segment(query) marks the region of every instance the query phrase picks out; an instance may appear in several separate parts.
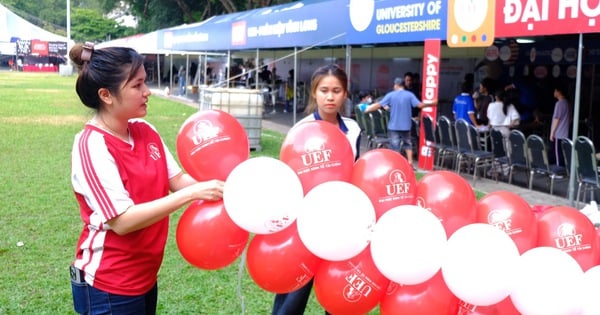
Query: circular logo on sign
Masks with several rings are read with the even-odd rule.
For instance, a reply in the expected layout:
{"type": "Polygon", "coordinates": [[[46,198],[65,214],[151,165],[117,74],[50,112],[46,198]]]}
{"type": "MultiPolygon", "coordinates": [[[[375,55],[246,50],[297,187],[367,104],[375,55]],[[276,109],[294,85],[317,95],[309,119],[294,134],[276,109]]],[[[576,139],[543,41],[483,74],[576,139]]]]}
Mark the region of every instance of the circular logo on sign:
{"type": "Polygon", "coordinates": [[[454,14],[456,18],[456,23],[460,29],[466,32],[470,33],[475,31],[481,27],[487,16],[488,5],[488,1],[472,0],[456,0],[454,4],[454,14]]]}
{"type": "Polygon", "coordinates": [[[374,11],[374,0],[350,0],[350,6],[349,10],[350,20],[353,27],[356,31],[361,32],[365,30],[371,23],[374,11]]]}
{"type": "Polygon", "coordinates": [[[569,48],[567,48],[564,53],[564,57],[565,61],[570,62],[574,62],[577,58],[577,51],[575,48],[571,47],[569,48]]]}
{"type": "Polygon", "coordinates": [[[551,58],[553,62],[557,63],[561,61],[563,57],[563,52],[561,48],[555,47],[557,48],[552,49],[551,54],[551,58]]]}
{"type": "Polygon", "coordinates": [[[485,56],[487,60],[492,61],[497,60],[499,56],[499,51],[497,46],[491,46],[485,49],[485,56]]]}

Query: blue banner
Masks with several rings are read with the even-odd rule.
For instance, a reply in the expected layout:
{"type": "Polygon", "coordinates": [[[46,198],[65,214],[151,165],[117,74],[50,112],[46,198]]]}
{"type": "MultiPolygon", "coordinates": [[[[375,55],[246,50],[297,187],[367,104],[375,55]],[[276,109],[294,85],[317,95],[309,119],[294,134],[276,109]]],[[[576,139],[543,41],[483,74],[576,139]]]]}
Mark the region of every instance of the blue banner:
{"type": "Polygon", "coordinates": [[[237,50],[263,48],[282,48],[318,46],[345,45],[345,34],[348,17],[346,13],[348,5],[348,0],[314,0],[312,1],[299,1],[286,4],[219,16],[214,17],[199,23],[160,30],[158,36],[159,48],[163,49],[195,51],[222,50],[232,49],[237,50]]]}
{"type": "Polygon", "coordinates": [[[349,0],[349,20],[346,39],[347,44],[366,44],[412,42],[422,42],[426,39],[446,39],[447,25],[447,10],[448,4],[447,0],[407,0],[403,1],[393,0],[376,1],[372,0],[349,0]]]}

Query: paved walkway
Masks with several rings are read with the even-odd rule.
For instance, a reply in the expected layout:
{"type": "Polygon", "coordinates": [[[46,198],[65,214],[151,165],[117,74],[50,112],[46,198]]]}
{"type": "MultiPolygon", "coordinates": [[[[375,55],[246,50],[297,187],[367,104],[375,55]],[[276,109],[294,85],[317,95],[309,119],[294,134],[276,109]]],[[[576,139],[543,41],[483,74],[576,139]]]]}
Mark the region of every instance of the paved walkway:
{"type": "MultiPolygon", "coordinates": [[[[491,180],[484,178],[479,178],[473,182],[472,175],[462,174],[475,190],[486,193],[502,190],[511,191],[521,196],[531,205],[558,205],[570,206],[571,204],[566,196],[568,181],[564,180],[555,181],[555,194],[552,195],[536,189],[544,189],[544,182],[540,181],[541,185],[534,185],[534,189],[530,190],[525,186],[525,175],[520,174],[519,178],[514,177],[514,184],[508,184],[507,182],[491,180]]],[[[286,134],[294,123],[294,118],[292,113],[277,112],[273,114],[264,114],[262,122],[262,128],[286,134]]],[[[164,91],[158,90],[152,90],[153,95],[176,101],[198,108],[197,96],[191,95],[187,97],[165,95],[164,91]]],[[[302,112],[296,115],[296,122],[304,116],[302,112]]],[[[364,145],[360,152],[366,152],[364,145]]],[[[580,209],[585,205],[580,204],[580,209]]],[[[423,170],[418,170],[421,172],[428,172],[423,170]]]]}

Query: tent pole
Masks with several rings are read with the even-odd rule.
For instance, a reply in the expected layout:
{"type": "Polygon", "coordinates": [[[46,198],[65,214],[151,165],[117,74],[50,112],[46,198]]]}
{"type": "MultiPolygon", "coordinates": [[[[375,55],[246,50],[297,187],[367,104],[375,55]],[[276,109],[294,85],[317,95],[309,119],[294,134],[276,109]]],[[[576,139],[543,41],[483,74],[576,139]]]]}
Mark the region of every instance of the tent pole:
{"type": "Polygon", "coordinates": [[[157,66],[157,76],[158,87],[159,91],[161,88],[161,75],[160,58],[160,54],[156,54],[157,66]]]}
{"type": "MultiPolygon", "coordinates": [[[[297,58],[298,51],[297,47],[294,47],[294,65],[293,70],[294,68],[293,87],[293,91],[294,95],[293,100],[293,121],[294,125],[296,123],[297,99],[297,90],[298,62],[298,56],[297,58]]],[[[306,103],[305,99],[303,101],[306,103]]]]}
{"type": "MultiPolygon", "coordinates": [[[[579,115],[580,107],[581,76],[582,66],[583,35],[581,32],[579,36],[578,52],[577,63],[576,84],[573,115],[573,120],[572,139],[573,143],[575,143],[575,139],[578,134],[579,115]]],[[[575,163],[571,162],[569,166],[570,168],[569,184],[568,191],[569,199],[569,203],[573,208],[574,204],[574,200],[575,172],[575,163]]],[[[571,150],[571,156],[573,162],[575,155],[575,151],[574,146],[571,150]]]]}
{"type": "Polygon", "coordinates": [[[259,56],[260,52],[258,47],[256,50],[256,53],[254,67],[254,75],[252,76],[254,79],[254,88],[257,89],[258,89],[258,85],[259,63],[259,56]]]}
{"type": "Polygon", "coordinates": [[[173,58],[172,54],[173,53],[169,54],[170,59],[169,76],[169,85],[170,85],[169,89],[172,93],[173,89],[173,58]]]}
{"type": "MultiPolygon", "coordinates": [[[[350,45],[346,45],[346,57],[345,70],[347,74],[347,83],[348,93],[346,102],[351,102],[351,104],[349,105],[353,105],[351,81],[351,65],[352,61],[351,54],[352,48],[350,45]]],[[[347,117],[351,117],[352,107],[352,106],[347,107],[345,103],[345,107],[344,109],[347,117]]]]}

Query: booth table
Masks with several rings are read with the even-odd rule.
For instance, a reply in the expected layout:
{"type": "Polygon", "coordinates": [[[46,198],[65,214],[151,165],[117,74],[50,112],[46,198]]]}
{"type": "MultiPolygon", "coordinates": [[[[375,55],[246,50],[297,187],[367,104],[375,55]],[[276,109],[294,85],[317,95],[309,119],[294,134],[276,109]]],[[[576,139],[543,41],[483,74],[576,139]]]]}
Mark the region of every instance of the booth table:
{"type": "Polygon", "coordinates": [[[22,68],[24,72],[58,72],[59,68],[57,65],[23,65],[23,68],[22,68]]]}

